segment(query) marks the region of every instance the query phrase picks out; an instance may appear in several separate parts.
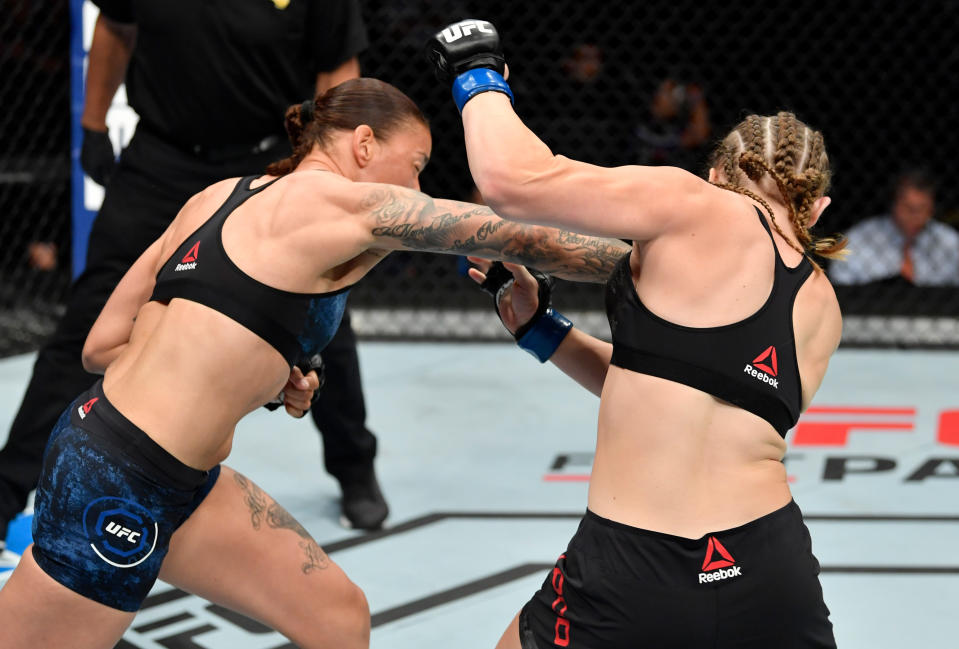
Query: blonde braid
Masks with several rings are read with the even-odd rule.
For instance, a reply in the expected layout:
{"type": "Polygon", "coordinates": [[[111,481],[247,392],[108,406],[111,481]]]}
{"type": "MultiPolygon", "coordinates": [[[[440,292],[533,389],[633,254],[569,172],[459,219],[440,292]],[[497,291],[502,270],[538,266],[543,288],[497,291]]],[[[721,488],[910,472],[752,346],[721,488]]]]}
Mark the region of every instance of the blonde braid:
{"type": "Polygon", "coordinates": [[[788,211],[792,228],[800,242],[803,254],[810,249],[812,241],[806,225],[809,216],[802,217],[796,205],[797,199],[802,193],[796,189],[804,182],[799,179],[796,166],[799,153],[799,142],[796,117],[791,113],[781,111],[776,117],[778,137],[773,159],[773,167],[770,172],[781,194],[788,211]]]}
{"type": "MultiPolygon", "coordinates": [[[[823,135],[819,132],[814,132],[811,152],[809,158],[810,162],[807,166],[807,171],[814,166],[819,172],[816,185],[810,188],[810,193],[813,201],[820,196],[826,195],[831,179],[831,173],[828,158],[826,154],[823,135]]],[[[841,235],[826,237],[813,237],[813,249],[816,255],[831,259],[843,259],[848,253],[847,246],[849,241],[841,235]]]]}
{"type": "MultiPolygon", "coordinates": [[[[772,169],[765,158],[755,153],[747,151],[741,154],[739,160],[739,166],[751,180],[758,183],[764,174],[769,173],[783,194],[786,190],[782,178],[772,169]]],[[[780,227],[768,202],[762,199],[756,194],[742,187],[742,191],[736,192],[749,196],[763,205],[769,214],[771,222],[774,228],[787,242],[791,247],[804,255],[804,249],[795,245],[780,227]]],[[[789,215],[792,219],[792,210],[789,215]]]]}
{"type": "Polygon", "coordinates": [[[789,112],[780,112],[775,117],[749,116],[733,129],[716,149],[711,159],[711,166],[721,170],[728,182],[717,186],[749,197],[764,207],[774,228],[794,249],[804,254],[811,252],[827,258],[838,258],[844,256],[845,240],[840,237],[819,238],[812,235],[808,227],[815,201],[826,193],[830,180],[829,162],[821,132],[810,129],[789,112]],[[780,227],[768,202],[756,193],[743,187],[746,177],[758,183],[767,172],[771,176],[784,200],[792,227],[801,245],[794,245],[780,227]]]}

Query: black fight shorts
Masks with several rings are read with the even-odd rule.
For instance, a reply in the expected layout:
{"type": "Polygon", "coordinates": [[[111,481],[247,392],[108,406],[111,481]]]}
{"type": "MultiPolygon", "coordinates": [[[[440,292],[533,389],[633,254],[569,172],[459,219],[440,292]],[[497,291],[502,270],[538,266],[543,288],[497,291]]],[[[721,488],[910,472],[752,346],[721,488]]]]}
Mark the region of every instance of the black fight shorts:
{"type": "Polygon", "coordinates": [[[62,585],[86,597],[121,611],[136,611],[155,582],[172,535],[211,491],[219,474],[219,465],[210,471],[197,470],[181,463],[116,410],[107,400],[99,382],[66,410],[58,421],[48,443],[35,502],[33,555],[41,569],[62,585]]]}
{"type": "Polygon", "coordinates": [[[819,580],[819,565],[812,553],[810,537],[798,506],[792,501],[787,506],[741,526],[692,539],[636,528],[597,516],[588,510],[568,547],[540,589],[520,612],[519,627],[522,649],[635,649],[642,646],[659,649],[815,649],[836,647],[819,580]]]}

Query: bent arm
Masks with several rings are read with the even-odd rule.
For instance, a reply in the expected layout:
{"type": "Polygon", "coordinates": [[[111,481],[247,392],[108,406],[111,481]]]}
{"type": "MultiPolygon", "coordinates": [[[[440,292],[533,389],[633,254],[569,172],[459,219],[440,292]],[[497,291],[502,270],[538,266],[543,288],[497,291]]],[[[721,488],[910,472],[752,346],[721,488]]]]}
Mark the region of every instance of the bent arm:
{"type": "Polygon", "coordinates": [[[601,283],[606,281],[617,261],[630,251],[630,246],[619,240],[587,236],[554,228],[505,221],[487,207],[459,201],[434,199],[422,193],[395,186],[366,184],[361,186],[360,212],[369,219],[370,248],[403,249],[476,256],[531,266],[565,279],[575,281],[601,283]]]}
{"type": "Polygon", "coordinates": [[[503,217],[512,220],[550,225],[595,235],[646,241],[674,227],[683,219],[700,218],[709,207],[703,196],[709,186],[704,180],[678,168],[629,166],[606,168],[579,162],[554,153],[516,116],[507,96],[498,92],[486,92],[476,96],[465,105],[462,113],[469,164],[476,185],[490,206],[503,217]]]}
{"type": "Polygon", "coordinates": [[[162,255],[165,245],[175,235],[181,214],[197,203],[203,193],[190,198],[162,235],[148,247],[128,270],[111,294],[87,336],[82,352],[82,362],[85,369],[92,373],[102,373],[116,359],[129,343],[136,318],[142,306],[148,302],[155,286],[156,276],[163,262],[162,255]]]}
{"type": "Polygon", "coordinates": [[[148,248],[125,274],[112,293],[87,336],[82,352],[82,362],[85,369],[92,373],[103,373],[128,345],[135,321],[140,308],[148,301],[155,285],[155,278],[165,237],[161,237],[148,248]]]}
{"type": "Polygon", "coordinates": [[[597,396],[601,394],[610,363],[612,352],[612,344],[589,335],[574,327],[569,332],[549,360],[562,371],[582,386],[597,396]]]}
{"type": "Polygon", "coordinates": [[[88,59],[84,105],[81,122],[84,127],[97,131],[106,131],[106,116],[113,98],[124,79],[133,51],[136,39],[137,29],[136,25],[117,22],[101,14],[96,21],[88,59]]]}

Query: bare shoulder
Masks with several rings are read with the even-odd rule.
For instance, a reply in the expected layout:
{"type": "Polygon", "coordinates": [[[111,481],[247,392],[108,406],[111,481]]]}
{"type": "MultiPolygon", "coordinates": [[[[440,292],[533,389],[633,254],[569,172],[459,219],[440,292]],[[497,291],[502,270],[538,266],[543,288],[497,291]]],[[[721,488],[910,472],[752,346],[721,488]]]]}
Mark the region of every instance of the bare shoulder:
{"type": "Polygon", "coordinates": [[[319,170],[303,170],[291,174],[284,179],[284,202],[288,205],[303,205],[309,207],[309,211],[314,212],[317,207],[340,208],[346,212],[355,213],[360,211],[360,205],[373,188],[389,187],[381,184],[357,182],[335,173],[319,170]]]}
{"type": "Polygon", "coordinates": [[[681,168],[670,166],[643,166],[630,165],[621,167],[609,168],[593,167],[597,171],[595,181],[605,191],[609,191],[627,198],[635,197],[638,191],[652,204],[664,203],[666,211],[680,213],[676,207],[702,201],[708,201],[715,196],[714,192],[717,188],[703,178],[681,168]]]}
{"type": "Polygon", "coordinates": [[[675,167],[637,167],[641,172],[636,173],[636,181],[646,186],[649,204],[663,214],[668,214],[671,221],[680,227],[685,223],[699,227],[706,223],[715,223],[728,230],[731,223],[748,223],[747,227],[751,230],[753,224],[738,218],[750,202],[747,197],[714,185],[704,178],[683,169],[675,167]]]}
{"type": "Polygon", "coordinates": [[[802,330],[797,330],[797,335],[806,334],[807,340],[815,340],[828,349],[830,354],[838,346],[842,331],[842,316],[835,290],[823,271],[816,269],[800,290],[796,299],[796,319],[802,330]]]}
{"type": "Polygon", "coordinates": [[[205,212],[207,217],[211,214],[210,205],[214,203],[218,206],[224,203],[240,178],[228,178],[210,185],[190,197],[183,206],[177,216],[177,220],[191,220],[197,212],[205,212]]]}

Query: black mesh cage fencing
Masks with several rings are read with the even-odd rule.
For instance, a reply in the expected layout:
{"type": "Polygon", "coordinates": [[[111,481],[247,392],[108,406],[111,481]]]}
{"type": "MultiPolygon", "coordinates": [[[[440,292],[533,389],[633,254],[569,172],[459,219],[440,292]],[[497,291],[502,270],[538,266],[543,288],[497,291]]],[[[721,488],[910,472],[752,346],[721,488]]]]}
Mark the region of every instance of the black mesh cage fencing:
{"type": "Polygon", "coordinates": [[[69,17],[67,0],[32,2],[25,0],[6,0],[0,13],[0,185],[0,356],[26,351],[36,346],[52,329],[61,311],[69,281],[70,197],[69,17]]]}
{"type": "MultiPolygon", "coordinates": [[[[959,185],[956,181],[959,132],[956,72],[959,67],[959,3],[954,0],[876,0],[713,3],[684,0],[631,2],[456,0],[361,0],[372,46],[360,57],[364,74],[390,81],[413,98],[432,121],[433,159],[421,178],[423,191],[438,197],[469,199],[475,195],[463,146],[462,127],[448,87],[436,81],[423,54],[427,38],[448,23],[468,17],[493,21],[502,37],[518,114],[558,154],[606,166],[626,164],[675,165],[703,175],[710,150],[743,116],[789,110],[824,135],[833,173],[832,203],[813,233],[848,232],[853,243],[849,262],[824,263],[844,310],[844,345],[959,347],[959,185]],[[933,215],[916,233],[903,234],[898,176],[919,170],[931,182],[924,191],[910,191],[912,219],[933,215]]],[[[69,263],[69,21],[66,1],[35,3],[9,0],[0,16],[0,242],[0,351],[10,353],[36,347],[65,297],[69,263]]],[[[352,291],[350,302],[358,332],[369,339],[507,339],[487,300],[465,276],[465,261],[454,256],[394,252],[352,291]]],[[[589,332],[608,337],[601,286],[560,282],[555,295],[556,306],[589,332]]]]}
{"type": "MultiPolygon", "coordinates": [[[[436,196],[469,199],[474,191],[466,162],[461,123],[447,87],[436,82],[423,62],[423,44],[430,35],[455,19],[478,18],[494,22],[502,37],[518,114],[557,154],[605,166],[628,164],[676,165],[704,176],[709,153],[720,139],[749,113],[768,115],[787,109],[824,134],[833,172],[831,204],[814,233],[848,232],[865,220],[883,221],[856,232],[849,263],[861,270],[834,281],[845,314],[844,345],[959,346],[959,188],[955,150],[959,142],[959,103],[952,98],[957,89],[959,3],[952,1],[897,2],[893,0],[829,3],[801,0],[788,3],[671,1],[617,2],[581,1],[524,2],[399,0],[364,4],[373,44],[363,59],[364,73],[390,81],[412,96],[431,118],[434,141],[433,160],[421,179],[424,191],[436,196]],[[896,177],[919,168],[933,181],[932,222],[911,242],[912,282],[902,276],[905,242],[893,219],[896,177]]],[[[395,255],[365,280],[351,298],[353,305],[377,313],[375,331],[386,336],[402,322],[409,336],[467,337],[496,333],[495,318],[475,318],[474,325],[451,327],[451,312],[489,306],[461,275],[463,264],[441,255],[395,255]]],[[[602,287],[562,283],[554,298],[560,309],[576,314],[592,333],[609,336],[602,314],[602,287]]]]}

